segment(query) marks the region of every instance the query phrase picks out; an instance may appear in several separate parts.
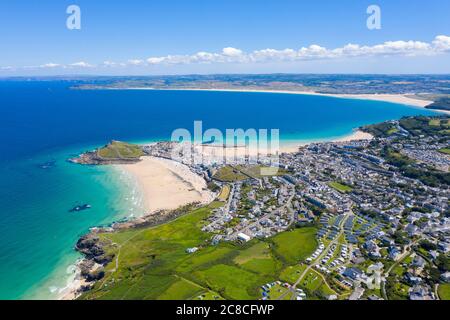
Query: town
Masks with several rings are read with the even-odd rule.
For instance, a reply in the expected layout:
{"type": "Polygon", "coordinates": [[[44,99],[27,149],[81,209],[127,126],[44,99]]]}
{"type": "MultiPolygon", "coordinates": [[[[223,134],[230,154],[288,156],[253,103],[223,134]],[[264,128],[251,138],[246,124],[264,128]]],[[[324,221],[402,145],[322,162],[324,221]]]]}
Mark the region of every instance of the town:
{"type": "MultiPolygon", "coordinates": [[[[307,295],[300,284],[323,278],[328,294],[321,297],[329,299],[396,299],[429,300],[437,299],[437,287],[450,281],[449,262],[450,238],[449,230],[450,224],[448,203],[449,191],[448,117],[434,119],[418,118],[403,119],[363,128],[374,135],[376,139],[342,143],[316,143],[300,148],[297,153],[285,153],[280,156],[278,174],[273,176],[260,175],[263,164],[192,165],[191,169],[207,179],[225,205],[213,210],[202,230],[211,234],[211,244],[216,245],[221,241],[243,243],[256,239],[266,239],[292,228],[316,226],[317,248],[304,261],[300,261],[296,275],[291,282],[276,281],[262,285],[261,299],[306,299],[307,295]]],[[[147,147],[146,152],[156,156],[169,156],[173,146],[170,142],[147,147]]],[[[199,248],[187,248],[189,253],[195,252],[199,248]]]]}

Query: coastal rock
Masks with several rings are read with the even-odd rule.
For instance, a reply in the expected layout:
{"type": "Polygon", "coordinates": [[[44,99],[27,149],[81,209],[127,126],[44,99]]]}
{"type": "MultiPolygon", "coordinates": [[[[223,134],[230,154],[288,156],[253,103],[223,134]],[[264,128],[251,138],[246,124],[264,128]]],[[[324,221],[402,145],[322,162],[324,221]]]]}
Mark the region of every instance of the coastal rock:
{"type": "Polygon", "coordinates": [[[90,290],[91,290],[94,285],[94,282],[90,282],[92,283],[88,283],[80,286],[80,288],[76,291],[80,294],[84,292],[86,292],[90,290]]]}
{"type": "MultiPolygon", "coordinates": [[[[83,254],[87,259],[103,265],[112,261],[114,254],[105,254],[102,243],[97,235],[91,233],[81,237],[78,241],[75,247],[77,251],[83,254]]],[[[89,264],[87,262],[83,264],[85,268],[90,268],[89,264]]]]}
{"type": "Polygon", "coordinates": [[[96,270],[92,271],[85,275],[85,277],[86,281],[90,282],[95,281],[97,281],[103,278],[105,274],[104,270],[100,269],[98,270],[96,270]]]}
{"type": "Polygon", "coordinates": [[[103,255],[96,256],[94,257],[94,261],[99,264],[104,265],[105,265],[112,261],[114,257],[114,254],[101,254],[103,255]]]}
{"type": "Polygon", "coordinates": [[[95,266],[95,262],[92,260],[83,259],[81,263],[79,263],[78,268],[79,266],[81,276],[85,277],[88,273],[89,274],[94,267],[95,266]]]}

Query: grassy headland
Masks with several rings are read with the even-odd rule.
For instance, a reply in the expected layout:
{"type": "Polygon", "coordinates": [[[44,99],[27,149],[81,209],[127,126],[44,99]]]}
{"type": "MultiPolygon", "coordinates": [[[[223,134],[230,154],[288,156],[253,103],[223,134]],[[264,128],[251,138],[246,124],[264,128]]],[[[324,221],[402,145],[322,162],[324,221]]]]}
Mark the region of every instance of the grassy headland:
{"type": "Polygon", "coordinates": [[[117,141],[113,141],[102,148],[97,150],[97,155],[102,158],[107,159],[128,159],[139,158],[145,154],[140,146],[124,142],[117,141]]]}
{"type": "Polygon", "coordinates": [[[145,155],[145,154],[141,146],[136,145],[124,142],[117,141],[113,141],[103,147],[97,149],[93,151],[89,151],[82,154],[76,158],[70,159],[68,160],[75,163],[84,164],[100,165],[105,164],[115,164],[134,163],[140,161],[141,156],[145,155]]]}

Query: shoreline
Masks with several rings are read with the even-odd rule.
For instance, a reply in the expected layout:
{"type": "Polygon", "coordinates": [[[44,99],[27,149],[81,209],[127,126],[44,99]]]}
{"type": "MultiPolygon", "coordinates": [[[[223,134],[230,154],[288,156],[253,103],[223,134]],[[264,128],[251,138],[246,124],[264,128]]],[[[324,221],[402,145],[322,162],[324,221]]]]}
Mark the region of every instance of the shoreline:
{"type": "MultiPolygon", "coordinates": [[[[379,101],[400,104],[416,107],[424,108],[434,102],[430,100],[415,99],[408,96],[412,94],[335,94],[321,93],[313,91],[273,90],[255,89],[236,89],[230,88],[226,89],[214,88],[154,88],[125,87],[121,88],[104,88],[107,90],[142,90],[165,91],[194,91],[227,92],[263,93],[286,94],[305,95],[318,96],[331,97],[345,99],[351,99],[364,100],[379,101]]],[[[434,111],[448,113],[444,110],[439,110],[429,109],[430,111],[434,111]]]]}

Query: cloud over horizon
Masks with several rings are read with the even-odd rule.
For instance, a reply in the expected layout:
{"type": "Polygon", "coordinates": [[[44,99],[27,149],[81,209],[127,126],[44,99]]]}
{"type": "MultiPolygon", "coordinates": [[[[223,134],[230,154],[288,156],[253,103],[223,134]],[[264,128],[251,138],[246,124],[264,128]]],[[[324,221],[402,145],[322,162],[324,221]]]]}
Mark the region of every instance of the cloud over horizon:
{"type": "Polygon", "coordinates": [[[315,44],[297,49],[285,48],[287,49],[278,49],[268,48],[249,52],[245,52],[239,48],[227,47],[223,48],[221,52],[210,52],[202,51],[189,55],[176,55],[157,56],[145,58],[130,59],[125,62],[121,62],[105,61],[99,64],[93,64],[83,61],[73,63],[65,64],[50,62],[42,64],[38,66],[25,66],[21,67],[7,66],[0,66],[0,70],[41,69],[75,69],[98,68],[112,68],[132,66],[137,67],[167,66],[172,65],[207,64],[224,64],[228,63],[239,64],[256,64],[277,62],[280,63],[286,63],[300,61],[312,61],[338,59],[403,56],[407,57],[426,56],[433,56],[450,52],[450,36],[440,35],[434,38],[431,42],[413,41],[414,40],[406,41],[401,40],[397,41],[389,41],[372,46],[355,44],[350,43],[342,47],[331,49],[315,44]]]}

